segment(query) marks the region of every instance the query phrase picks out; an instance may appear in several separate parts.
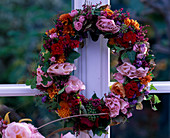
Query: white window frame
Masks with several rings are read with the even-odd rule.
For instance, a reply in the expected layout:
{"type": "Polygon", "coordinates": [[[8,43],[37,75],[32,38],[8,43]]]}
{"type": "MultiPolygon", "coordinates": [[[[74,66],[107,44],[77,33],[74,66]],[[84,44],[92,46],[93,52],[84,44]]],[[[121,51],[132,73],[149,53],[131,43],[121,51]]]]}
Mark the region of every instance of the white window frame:
{"type": "MultiPolygon", "coordinates": [[[[75,74],[84,82],[86,82],[87,90],[85,93],[85,96],[89,97],[93,94],[90,92],[95,91],[100,97],[102,96],[109,91],[108,86],[112,85],[115,82],[110,82],[110,50],[106,45],[106,39],[105,41],[101,35],[100,38],[97,42],[92,42],[90,37],[86,41],[86,42],[84,50],[78,50],[82,56],[80,58],[77,62],[78,66],[78,70],[75,74]],[[94,62],[96,62],[100,64],[96,67],[101,69],[99,70],[89,72],[89,70],[87,70],[87,66],[89,69],[89,65],[94,66],[94,62]],[[98,87],[94,89],[94,84],[93,86],[91,82],[99,84],[100,87],[98,87]],[[95,56],[91,53],[91,49],[89,49],[93,47],[93,51],[94,51],[98,54],[95,56]],[[90,56],[94,59],[93,60],[89,60],[89,56],[90,56]],[[98,45],[98,47],[93,46],[96,45],[98,45]],[[92,76],[93,73],[93,78],[92,76]]],[[[30,86],[26,86],[25,84],[0,84],[0,97],[22,96],[33,96],[38,95],[43,93],[38,90],[36,89],[31,89],[30,86]]],[[[170,93],[170,81],[154,81],[150,83],[149,82],[148,88],[152,83],[157,89],[156,91],[152,89],[150,93],[155,93],[155,94],[159,93],[163,94],[164,93],[170,93]]],[[[72,0],[72,9],[82,8],[81,7],[83,3],[84,5],[84,1],[76,0],[72,0]]],[[[110,4],[110,0],[101,0],[103,4],[110,4]]],[[[96,0],[93,0],[93,4],[97,3],[100,1],[96,0]]],[[[108,138],[110,138],[110,135],[108,135],[108,138]]]]}

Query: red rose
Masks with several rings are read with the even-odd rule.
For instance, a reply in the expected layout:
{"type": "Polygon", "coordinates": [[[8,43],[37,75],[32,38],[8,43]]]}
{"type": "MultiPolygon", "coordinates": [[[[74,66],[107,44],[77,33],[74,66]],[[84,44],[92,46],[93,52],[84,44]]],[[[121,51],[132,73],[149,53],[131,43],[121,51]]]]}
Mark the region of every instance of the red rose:
{"type": "Polygon", "coordinates": [[[91,130],[94,125],[94,123],[87,118],[85,117],[81,117],[80,120],[80,130],[91,130]]]}
{"type": "MultiPolygon", "coordinates": [[[[105,107],[107,108],[103,108],[101,111],[101,113],[110,113],[110,112],[109,108],[105,107]]],[[[107,119],[109,119],[109,114],[105,114],[107,115],[100,115],[100,118],[105,119],[109,120],[107,119]]]]}
{"type": "Polygon", "coordinates": [[[141,94],[138,89],[138,86],[136,82],[134,81],[130,81],[132,82],[128,83],[124,86],[127,99],[128,98],[133,98],[133,97],[136,93],[136,97],[140,96],[141,94]]]}
{"type": "Polygon", "coordinates": [[[59,55],[63,54],[63,48],[62,44],[58,43],[53,44],[51,47],[53,57],[55,55],[59,55]]]}
{"type": "Polygon", "coordinates": [[[124,34],[123,37],[123,41],[129,43],[134,44],[136,41],[136,34],[131,31],[129,31],[129,32],[124,34]]]}

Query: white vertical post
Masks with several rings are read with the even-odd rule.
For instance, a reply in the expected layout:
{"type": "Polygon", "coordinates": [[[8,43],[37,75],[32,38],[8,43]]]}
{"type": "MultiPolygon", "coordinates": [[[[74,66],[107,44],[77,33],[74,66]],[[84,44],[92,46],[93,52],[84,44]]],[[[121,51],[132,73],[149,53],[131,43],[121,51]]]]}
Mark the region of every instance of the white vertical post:
{"type": "MultiPolygon", "coordinates": [[[[78,78],[84,82],[86,86],[86,90],[82,92],[87,98],[90,98],[94,93],[94,91],[97,95],[100,98],[105,95],[103,94],[108,92],[108,88],[110,81],[110,50],[107,46],[107,40],[102,37],[104,36],[101,35],[98,40],[97,42],[92,41],[92,40],[89,34],[89,37],[85,40],[85,44],[83,48],[81,48],[78,50],[81,55],[78,60],[77,64],[77,70],[75,73],[78,77],[78,78]]],[[[82,5],[84,4],[85,0],[74,0],[73,5],[74,5],[74,9],[82,9],[82,5]]],[[[110,0],[101,0],[102,4],[103,5],[107,4],[110,5],[110,0]]],[[[87,1],[91,3],[94,4],[101,2],[98,0],[89,0],[87,1]]],[[[85,137],[82,133],[80,136],[80,137],[84,138],[85,137]]],[[[99,137],[95,135],[94,138],[95,138],[99,137]]],[[[101,137],[105,137],[103,134],[101,137]]],[[[109,138],[109,133],[107,137],[109,138]]],[[[109,132],[110,134],[110,129],[109,128],[109,132]]]]}
{"type": "MultiPolygon", "coordinates": [[[[107,40],[103,38],[102,34],[97,41],[98,42],[94,42],[89,35],[89,36],[85,41],[85,45],[84,47],[79,49],[79,52],[81,55],[78,60],[77,70],[75,73],[79,78],[81,80],[85,83],[86,87],[86,91],[82,92],[87,98],[89,98],[93,95],[94,91],[97,95],[97,96],[101,98],[104,94],[104,93],[108,92],[108,88],[110,81],[110,50],[107,46],[107,40]]],[[[75,0],[74,1],[74,9],[82,9],[82,5],[83,5],[85,1],[75,0]]],[[[102,4],[102,5],[109,4],[110,4],[110,0],[101,0],[102,4]]],[[[92,4],[95,4],[101,2],[98,0],[91,0],[92,4]]]]}

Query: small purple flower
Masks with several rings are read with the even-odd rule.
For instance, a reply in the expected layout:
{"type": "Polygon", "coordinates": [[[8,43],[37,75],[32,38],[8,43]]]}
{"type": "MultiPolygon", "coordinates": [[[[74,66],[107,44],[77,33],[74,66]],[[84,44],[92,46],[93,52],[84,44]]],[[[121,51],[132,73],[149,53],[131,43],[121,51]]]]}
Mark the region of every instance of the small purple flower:
{"type": "Polygon", "coordinates": [[[42,99],[43,104],[45,101],[46,103],[47,96],[44,96],[42,99]]]}
{"type": "Polygon", "coordinates": [[[137,102],[137,100],[132,100],[134,101],[128,103],[131,105],[135,105],[137,102]]]}
{"type": "Polygon", "coordinates": [[[148,95],[149,94],[149,90],[146,90],[144,93],[144,95],[148,95]]]}

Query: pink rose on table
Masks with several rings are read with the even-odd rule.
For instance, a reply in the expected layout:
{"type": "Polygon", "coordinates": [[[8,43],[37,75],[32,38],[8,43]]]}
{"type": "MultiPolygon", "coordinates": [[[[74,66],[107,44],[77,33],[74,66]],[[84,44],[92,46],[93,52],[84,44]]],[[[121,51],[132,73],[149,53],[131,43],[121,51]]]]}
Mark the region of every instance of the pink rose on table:
{"type": "Polygon", "coordinates": [[[65,89],[66,93],[68,93],[68,94],[72,92],[75,92],[85,90],[85,86],[82,81],[78,79],[78,78],[74,76],[70,76],[70,77],[67,83],[65,83],[65,86],[67,86],[65,89]]]}
{"type": "Polygon", "coordinates": [[[72,10],[71,13],[68,14],[72,17],[75,17],[78,13],[78,11],[76,10],[72,10]]]}
{"type": "Polygon", "coordinates": [[[81,15],[79,18],[79,22],[83,23],[85,19],[85,18],[86,17],[81,15]]]}
{"type": "Polygon", "coordinates": [[[117,33],[120,29],[120,27],[116,25],[115,24],[114,20],[107,19],[105,16],[99,16],[98,20],[96,24],[96,26],[97,26],[99,30],[106,32],[110,32],[114,34],[117,33]]]}
{"type": "Polygon", "coordinates": [[[113,78],[114,76],[114,80],[115,78],[118,82],[123,83],[124,83],[125,79],[121,73],[114,73],[113,78]]]}
{"type": "Polygon", "coordinates": [[[79,22],[75,21],[74,22],[74,28],[78,31],[80,31],[82,28],[83,24],[82,23],[78,21],[79,22]]]}
{"type": "Polygon", "coordinates": [[[57,63],[52,65],[48,68],[47,72],[48,74],[55,75],[68,75],[74,70],[76,70],[76,66],[74,64],[68,63],[57,63]]]}
{"type": "Polygon", "coordinates": [[[18,123],[14,122],[9,124],[8,125],[3,134],[3,138],[46,138],[40,134],[33,125],[25,123],[18,123]]]}
{"type": "Polygon", "coordinates": [[[64,135],[62,134],[61,133],[61,138],[76,138],[74,135],[69,132],[68,133],[64,135]]]}

